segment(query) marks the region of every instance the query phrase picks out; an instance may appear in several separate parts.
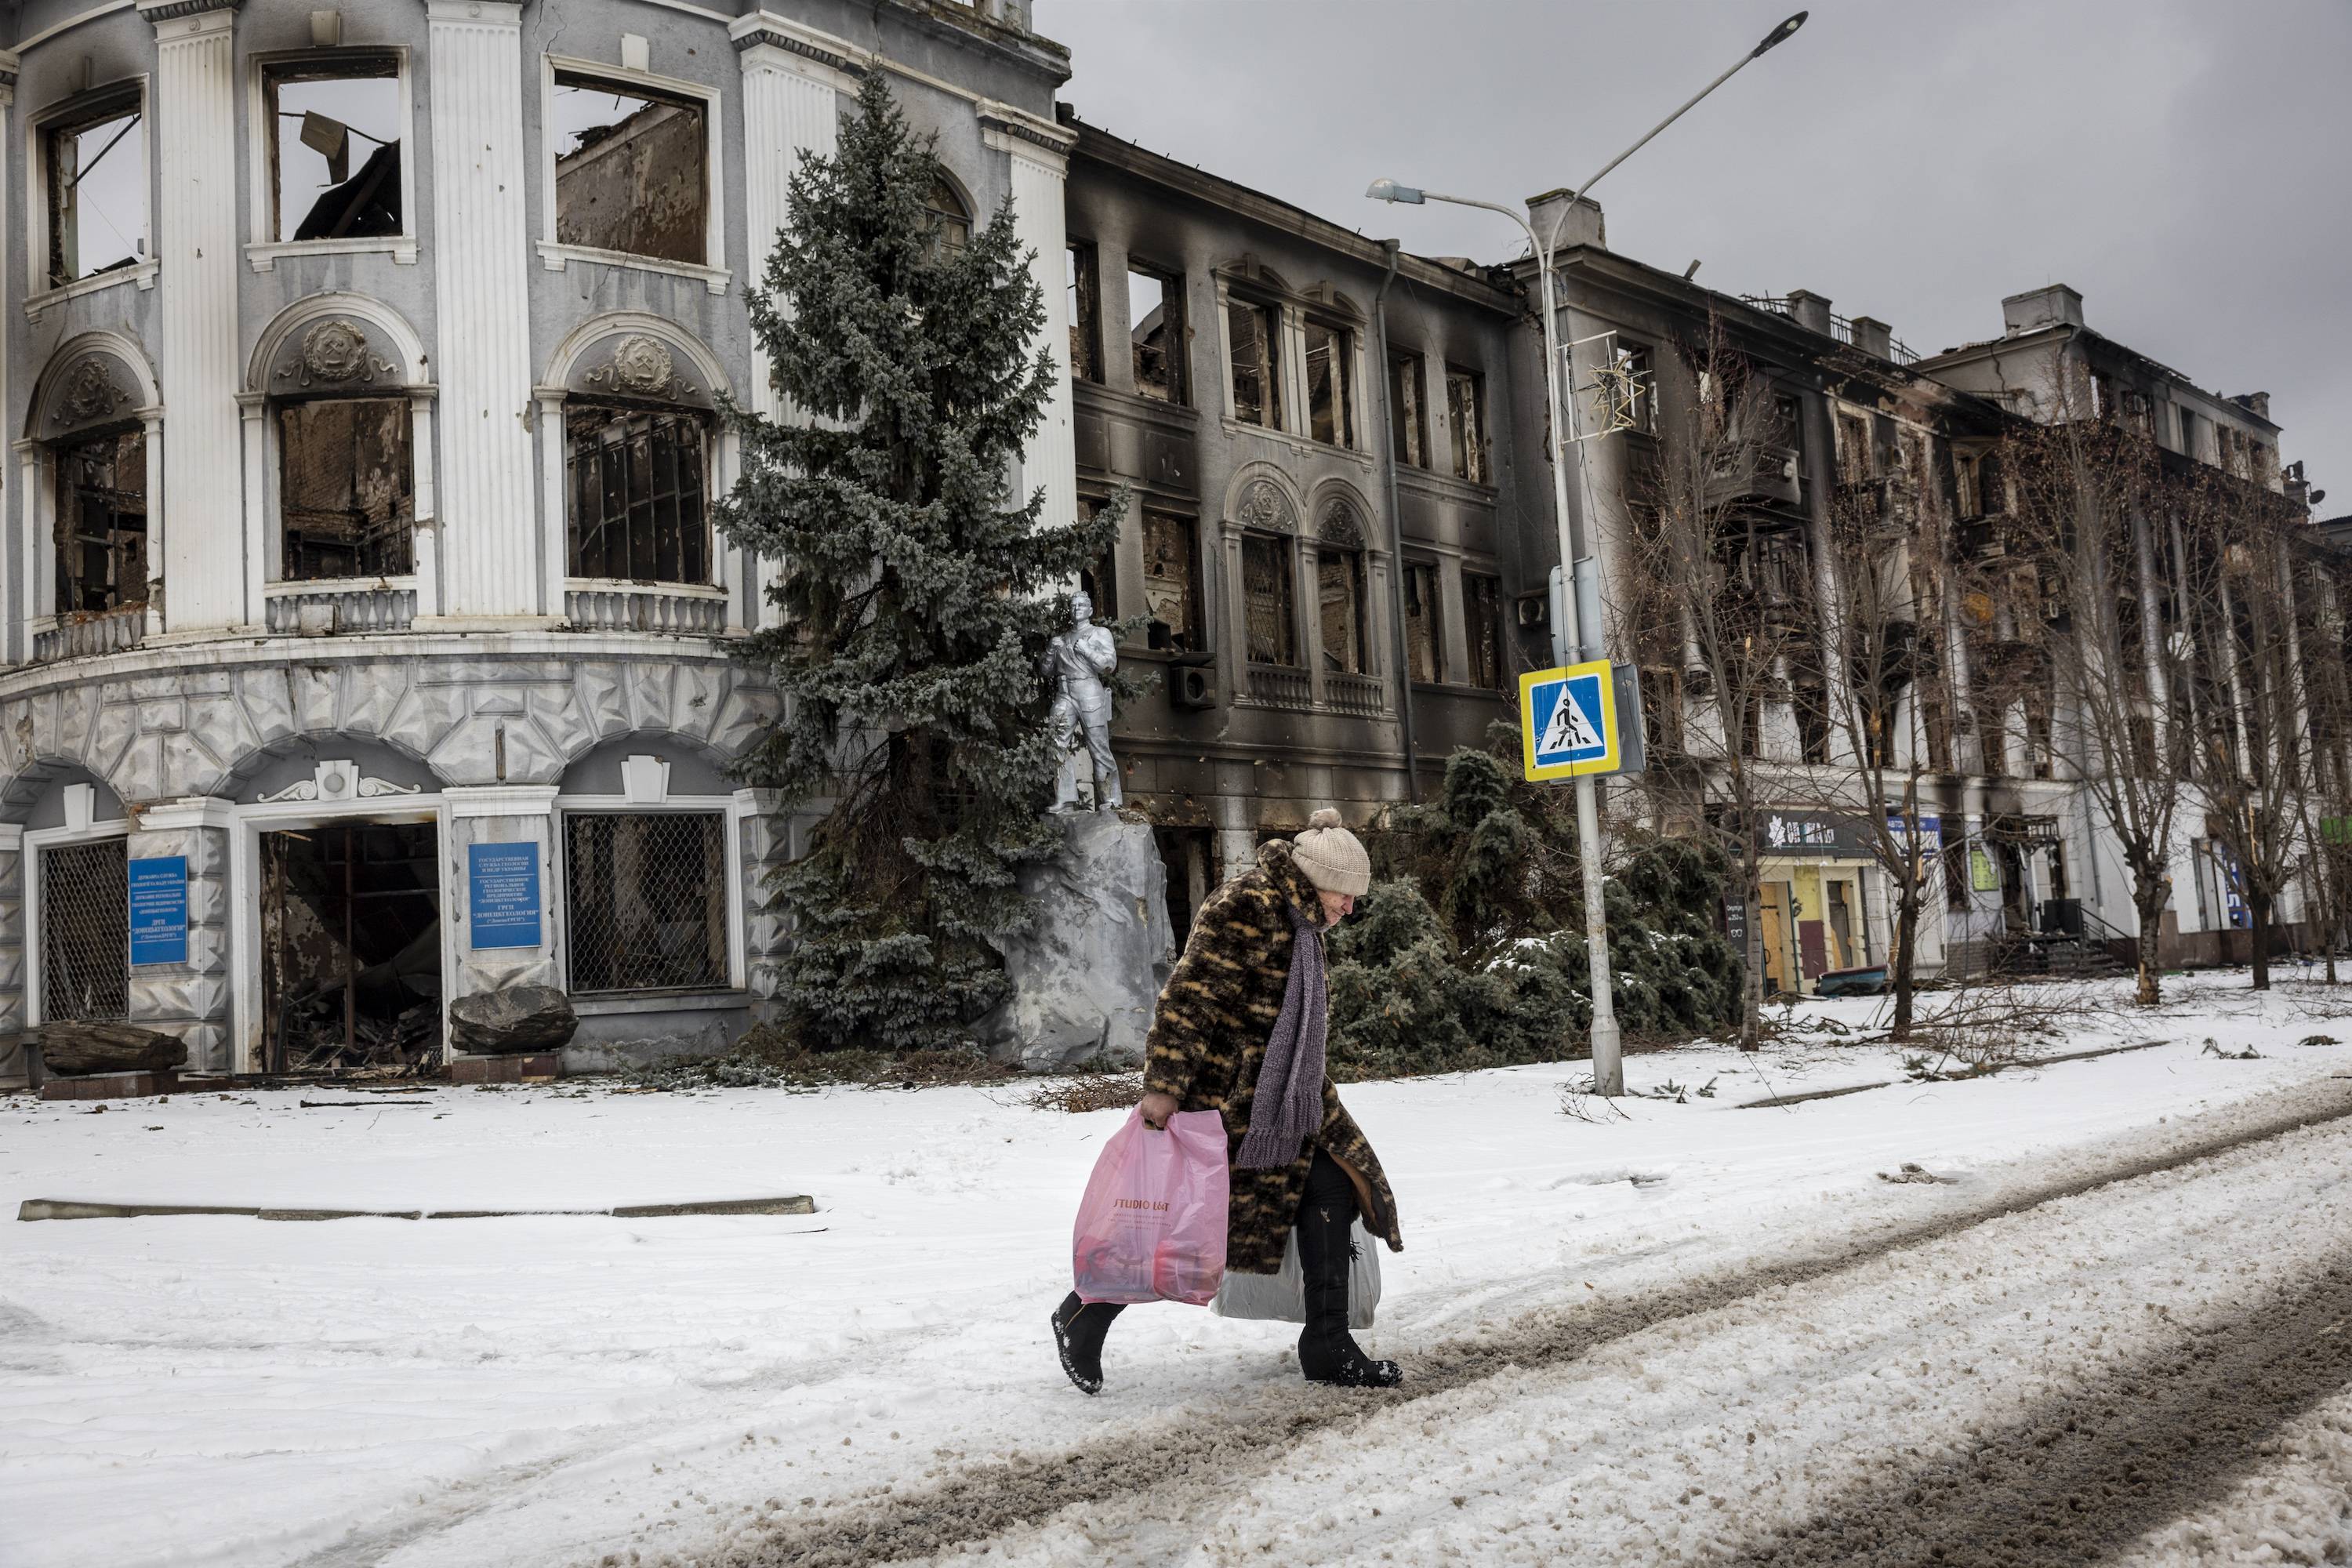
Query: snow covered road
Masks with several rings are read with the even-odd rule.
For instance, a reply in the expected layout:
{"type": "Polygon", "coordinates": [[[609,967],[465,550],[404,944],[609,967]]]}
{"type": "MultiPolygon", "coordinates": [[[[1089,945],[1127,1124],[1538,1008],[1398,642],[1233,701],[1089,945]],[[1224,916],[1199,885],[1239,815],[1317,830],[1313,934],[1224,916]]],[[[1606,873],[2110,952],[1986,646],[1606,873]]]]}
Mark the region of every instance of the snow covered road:
{"type": "MultiPolygon", "coordinates": [[[[856,1563],[975,1552],[1027,1563],[1297,1562],[1988,1562],[2002,1530],[2025,1531],[2009,1562],[2316,1563],[2352,1544],[2352,1402],[2339,1319],[2352,1130],[2352,1046],[2300,1045],[2343,1006],[2315,991],[2250,999],[2216,975],[2168,1012],[2084,1026],[2075,1047],[2160,1037],[2158,1048],[1964,1083],[1909,1084],[1769,1111],[1735,1108],[1761,1096],[1902,1078],[1896,1056],[1821,1035],[1750,1059],[1712,1047],[1633,1058],[1634,1086],[1686,1085],[1685,1101],[1631,1100],[1625,1120],[1587,1124],[1559,1113],[1567,1065],[1347,1089],[1397,1183],[1406,1231],[1369,1345],[1409,1365],[1404,1396],[1342,1395],[1299,1385],[1286,1327],[1139,1308],[1113,1331],[1102,1398],[1081,1398],[1054,1371],[1043,1317],[1066,1284],[1069,1214],[1114,1112],[1068,1117],[982,1090],[625,1096],[604,1090],[426,1091],[425,1107],[301,1110],[294,1094],[199,1095],[88,1110],[0,1099],[0,1205],[34,1196],[391,1207],[520,1207],[812,1193],[814,1217],[272,1224],[226,1218],[0,1224],[0,1564],[334,1565],[856,1563]],[[1950,1183],[1882,1183],[1908,1160],[1950,1183]]],[[[1868,1004],[1830,1004],[1813,1014],[1858,1022],[1868,1004]]]]}

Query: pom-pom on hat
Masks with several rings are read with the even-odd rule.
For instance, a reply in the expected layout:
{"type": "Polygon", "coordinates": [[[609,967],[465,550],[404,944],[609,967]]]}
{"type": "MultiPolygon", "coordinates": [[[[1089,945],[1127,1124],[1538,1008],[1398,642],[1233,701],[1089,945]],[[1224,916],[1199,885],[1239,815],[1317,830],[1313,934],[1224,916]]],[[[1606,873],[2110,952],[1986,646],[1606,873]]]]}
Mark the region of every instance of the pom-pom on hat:
{"type": "Polygon", "coordinates": [[[1368,890],[1370,878],[1369,856],[1361,842],[1343,826],[1337,809],[1327,807],[1313,812],[1307,827],[1293,839],[1293,859],[1312,883],[1322,891],[1361,897],[1368,890]]]}

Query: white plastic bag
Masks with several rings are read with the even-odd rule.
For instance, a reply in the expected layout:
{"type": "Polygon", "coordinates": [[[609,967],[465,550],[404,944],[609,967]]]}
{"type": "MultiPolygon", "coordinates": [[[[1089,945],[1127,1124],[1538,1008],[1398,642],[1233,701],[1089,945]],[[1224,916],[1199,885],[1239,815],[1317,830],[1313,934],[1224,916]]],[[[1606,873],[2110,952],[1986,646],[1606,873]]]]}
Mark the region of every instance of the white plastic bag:
{"type": "MultiPolygon", "coordinates": [[[[1280,1269],[1272,1276],[1227,1271],[1210,1307],[1213,1312],[1223,1317],[1305,1322],[1303,1279],[1296,1227],[1288,1232],[1280,1269]]],[[[1360,1216],[1350,1227],[1352,1255],[1349,1270],[1349,1329],[1363,1330],[1372,1327],[1381,1288],[1376,1244],[1360,1216]]]]}

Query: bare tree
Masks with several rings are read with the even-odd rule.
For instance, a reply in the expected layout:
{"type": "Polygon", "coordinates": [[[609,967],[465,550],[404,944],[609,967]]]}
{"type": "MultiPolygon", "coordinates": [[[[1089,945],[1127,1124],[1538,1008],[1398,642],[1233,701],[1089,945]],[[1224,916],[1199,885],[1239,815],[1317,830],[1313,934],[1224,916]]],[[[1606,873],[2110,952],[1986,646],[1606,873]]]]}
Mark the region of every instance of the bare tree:
{"type": "Polygon", "coordinates": [[[2303,642],[2312,755],[2310,787],[2306,795],[2303,828],[2309,849],[2307,890],[2315,907],[2315,936],[2325,962],[2326,983],[2337,984],[2336,950],[2352,921],[2352,665],[2347,665],[2347,578],[2352,578],[2352,563],[2336,552],[2315,551],[2309,626],[2303,642]]]}
{"type": "Polygon", "coordinates": [[[1763,973],[1760,921],[1762,822],[1773,774],[1767,729],[1788,724],[1790,663],[1811,621],[1810,580],[1801,527],[1759,506],[1756,478],[1783,437],[1770,388],[1727,341],[1720,322],[1711,318],[1702,340],[1679,346],[1659,369],[1656,471],[1629,479],[1630,538],[1614,607],[1624,652],[1643,667],[1659,744],[1641,784],[1662,830],[1714,836],[1734,864],[1747,936],[1740,1046],[1752,1051],[1760,1044],[1763,973]]]}
{"type": "Polygon", "coordinates": [[[2169,897],[2177,817],[2196,754],[2185,636],[2210,577],[2210,556],[2197,551],[2168,564],[2158,509],[2168,510],[2172,538],[2200,534],[2210,512],[2197,487],[2159,487],[2159,462],[2152,443],[2136,432],[2086,420],[2067,420],[2011,437],[2005,448],[2017,487],[2015,541],[2042,584],[2044,655],[2037,673],[2049,680],[2053,749],[2079,776],[2130,878],[2137,924],[2137,1002],[2150,1007],[2161,1001],[2160,931],[2169,897]]]}

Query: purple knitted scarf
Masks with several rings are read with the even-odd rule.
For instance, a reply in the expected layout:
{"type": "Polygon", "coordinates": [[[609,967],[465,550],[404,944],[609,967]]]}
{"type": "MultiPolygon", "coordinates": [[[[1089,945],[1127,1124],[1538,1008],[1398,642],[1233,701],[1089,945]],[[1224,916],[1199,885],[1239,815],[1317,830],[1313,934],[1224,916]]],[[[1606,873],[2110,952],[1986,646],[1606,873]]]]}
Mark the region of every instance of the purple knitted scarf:
{"type": "Polygon", "coordinates": [[[1290,910],[1295,940],[1283,1005],[1269,1037],[1257,1078],[1248,1129],[1232,1164],[1238,1169],[1273,1168],[1290,1164],[1322,1124],[1322,1087],[1325,1075],[1328,1013],[1324,932],[1307,915],[1294,906],[1290,910]]]}

